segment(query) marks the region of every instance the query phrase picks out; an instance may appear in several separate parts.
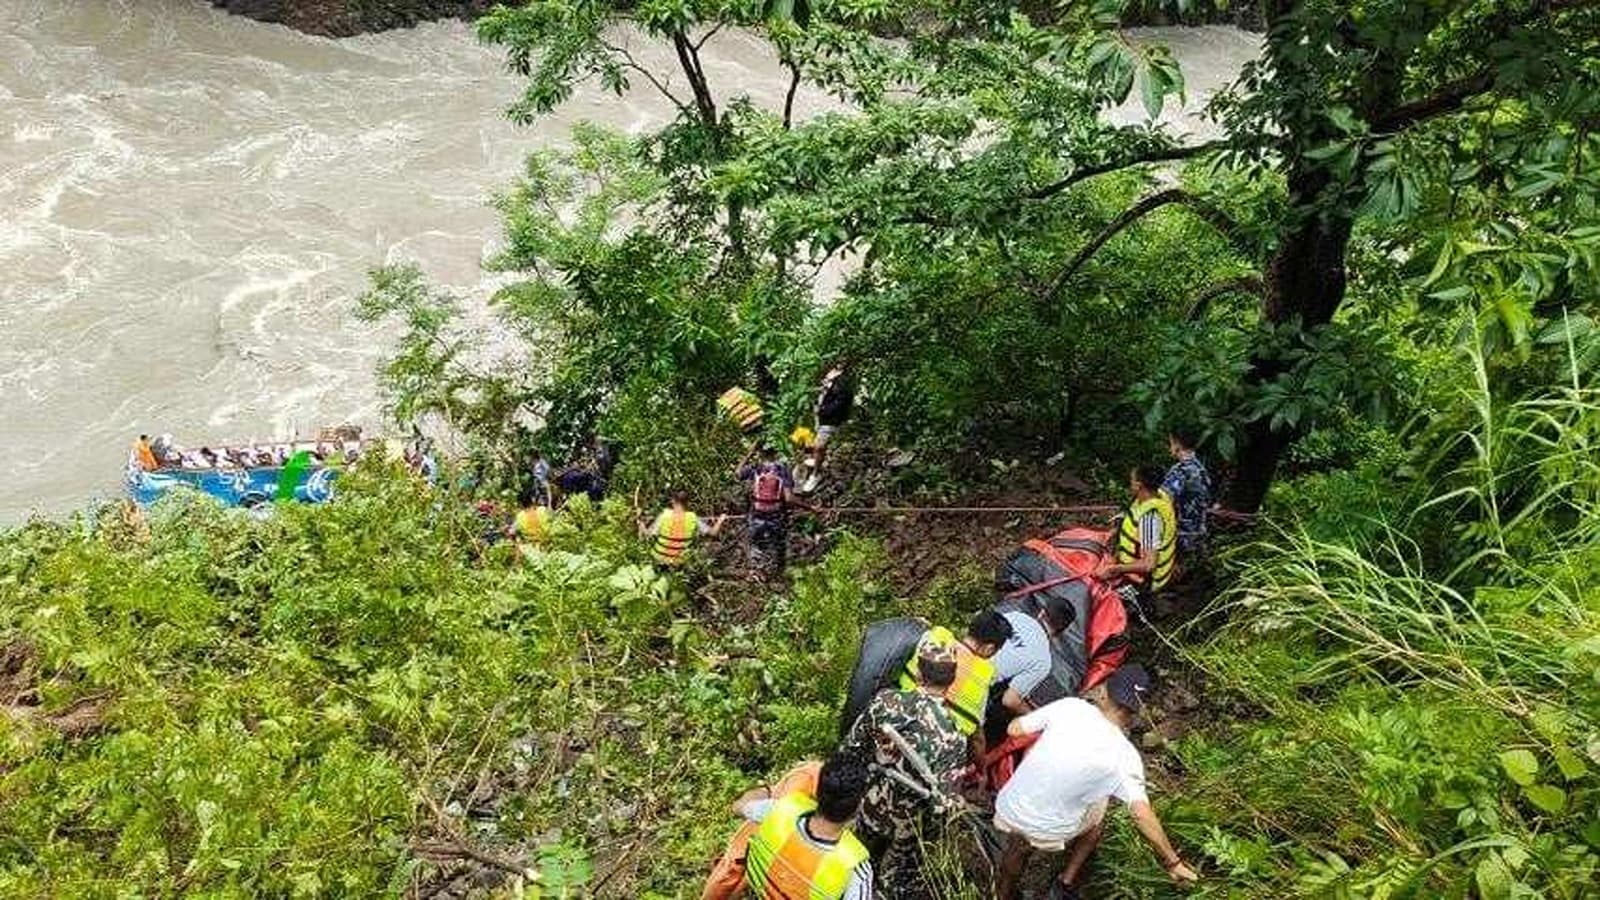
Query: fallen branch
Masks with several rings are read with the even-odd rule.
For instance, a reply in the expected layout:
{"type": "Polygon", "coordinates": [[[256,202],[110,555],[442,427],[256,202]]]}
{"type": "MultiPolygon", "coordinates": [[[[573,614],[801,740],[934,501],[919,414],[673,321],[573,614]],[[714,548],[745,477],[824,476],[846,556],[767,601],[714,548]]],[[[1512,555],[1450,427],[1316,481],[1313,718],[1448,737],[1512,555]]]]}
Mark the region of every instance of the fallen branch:
{"type": "MultiPolygon", "coordinates": [[[[1079,513],[1099,515],[1119,512],[1123,507],[1110,505],[1081,505],[1077,506],[996,506],[980,507],[976,506],[954,507],[868,506],[844,506],[819,508],[813,511],[819,514],[828,513],[903,515],[932,514],[971,514],[994,513],[1010,514],[1027,513],[1079,513]]],[[[746,518],[748,514],[729,514],[725,518],[736,519],[746,518]]]]}
{"type": "Polygon", "coordinates": [[[466,845],[458,840],[449,841],[413,842],[410,846],[411,851],[420,858],[433,862],[443,862],[464,859],[470,859],[479,863],[510,873],[527,880],[537,879],[537,872],[530,868],[476,849],[466,845]]]}

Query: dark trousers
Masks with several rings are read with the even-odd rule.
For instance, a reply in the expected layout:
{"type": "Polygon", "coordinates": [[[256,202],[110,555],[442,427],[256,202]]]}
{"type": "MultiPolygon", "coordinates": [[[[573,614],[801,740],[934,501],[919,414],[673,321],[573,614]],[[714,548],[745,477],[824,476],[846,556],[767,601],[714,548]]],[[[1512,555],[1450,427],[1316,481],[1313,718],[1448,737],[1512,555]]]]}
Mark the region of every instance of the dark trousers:
{"type": "Polygon", "coordinates": [[[786,562],[787,542],[787,518],[781,513],[776,515],[751,514],[748,524],[748,536],[751,566],[761,571],[775,573],[783,570],[786,562]]]}

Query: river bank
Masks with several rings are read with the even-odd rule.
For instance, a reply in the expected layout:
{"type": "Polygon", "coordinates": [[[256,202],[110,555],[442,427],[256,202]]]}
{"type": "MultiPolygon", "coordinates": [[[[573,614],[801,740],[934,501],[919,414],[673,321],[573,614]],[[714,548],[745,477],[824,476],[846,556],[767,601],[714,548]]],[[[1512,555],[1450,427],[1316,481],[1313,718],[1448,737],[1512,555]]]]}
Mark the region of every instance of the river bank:
{"type": "Polygon", "coordinates": [[[214,5],[234,14],[269,23],[278,24],[309,34],[333,37],[343,37],[398,28],[409,28],[424,22],[446,19],[463,19],[475,17],[493,5],[491,0],[210,0],[214,5]]]}

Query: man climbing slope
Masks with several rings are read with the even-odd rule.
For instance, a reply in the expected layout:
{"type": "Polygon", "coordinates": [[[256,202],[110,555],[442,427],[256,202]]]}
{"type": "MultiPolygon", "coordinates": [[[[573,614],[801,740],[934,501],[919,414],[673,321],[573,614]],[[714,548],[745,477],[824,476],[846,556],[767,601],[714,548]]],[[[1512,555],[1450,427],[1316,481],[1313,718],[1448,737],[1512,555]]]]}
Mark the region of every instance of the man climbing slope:
{"type": "Polygon", "coordinates": [[[814,410],[816,428],[810,446],[800,493],[805,494],[814,492],[819,486],[827,449],[840,428],[844,426],[853,409],[856,397],[856,385],[852,374],[843,362],[837,362],[823,376],[814,410]]]}
{"type": "Polygon", "coordinates": [[[760,460],[752,464],[742,462],[736,471],[736,477],[750,486],[747,526],[747,546],[751,573],[762,577],[781,573],[786,562],[788,513],[790,507],[811,508],[793,494],[794,480],[789,467],[781,460],[775,447],[763,444],[759,449],[760,460]]]}
{"type": "Polygon", "coordinates": [[[718,535],[727,517],[721,514],[708,525],[702,518],[687,508],[688,496],[685,491],[675,491],[672,496],[670,506],[660,512],[651,524],[640,523],[641,536],[653,537],[652,554],[655,565],[665,569],[677,569],[682,567],[692,546],[700,535],[718,535]]]}
{"type": "Polygon", "coordinates": [[[957,659],[952,645],[924,637],[914,652],[918,677],[913,690],[881,690],[855,722],[840,751],[876,764],[857,822],[858,834],[871,852],[879,884],[879,896],[888,900],[930,900],[934,896],[924,874],[923,844],[937,835],[939,805],[944,797],[953,796],[955,777],[968,760],[967,745],[943,700],[957,675],[957,659]],[[924,790],[915,789],[889,772],[893,771],[922,785],[924,790]],[[904,741],[904,748],[890,734],[890,729],[904,741]],[[906,748],[917,757],[908,757],[906,748]]]}
{"type": "Polygon", "coordinates": [[[1063,698],[1012,722],[1007,731],[1012,735],[1039,734],[1039,739],[995,798],[994,825],[1009,837],[996,874],[995,891],[996,900],[1014,900],[1024,867],[1033,850],[1070,851],[1048,897],[1058,900],[1075,899],[1078,874],[1099,842],[1108,801],[1114,797],[1127,806],[1135,826],[1174,883],[1187,886],[1199,878],[1172,847],[1148,799],[1142,758],[1127,737],[1149,690],[1149,676],[1142,667],[1132,663],[1116,670],[1105,682],[1089,690],[1084,698],[1063,698]]]}
{"type": "Polygon", "coordinates": [[[1174,570],[1177,548],[1177,522],[1171,499],[1160,489],[1164,473],[1152,465],[1141,465],[1131,471],[1129,484],[1132,500],[1119,522],[1115,536],[1114,559],[1102,564],[1095,574],[1102,579],[1122,579],[1125,583],[1119,593],[1137,609],[1143,609],[1143,602],[1166,586],[1174,570]]]}

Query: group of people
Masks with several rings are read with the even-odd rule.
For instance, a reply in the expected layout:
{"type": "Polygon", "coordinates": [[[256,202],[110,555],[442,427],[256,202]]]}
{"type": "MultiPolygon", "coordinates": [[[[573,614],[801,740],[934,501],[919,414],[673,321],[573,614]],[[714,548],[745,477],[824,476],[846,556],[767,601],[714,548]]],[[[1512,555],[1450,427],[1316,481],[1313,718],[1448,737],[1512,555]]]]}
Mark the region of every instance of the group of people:
{"type": "Polygon", "coordinates": [[[147,434],[140,434],[130,450],[130,463],[146,473],[167,469],[204,470],[280,467],[287,465],[296,454],[304,452],[312,462],[319,465],[333,462],[354,463],[360,456],[364,446],[359,438],[288,442],[258,445],[249,444],[212,449],[208,446],[189,448],[178,445],[171,434],[163,434],[153,438],[147,434]]]}
{"type": "MultiPolygon", "coordinates": [[[[740,387],[731,388],[719,397],[716,404],[734,427],[752,442],[731,473],[746,491],[745,535],[751,574],[763,576],[781,572],[786,563],[791,510],[815,508],[802,497],[818,488],[828,447],[848,418],[855,403],[856,385],[842,363],[836,363],[824,374],[814,409],[815,427],[799,426],[791,434],[791,441],[804,455],[796,468],[784,459],[776,444],[761,439],[767,422],[765,407],[757,395],[740,387]]],[[[545,542],[560,498],[582,493],[597,503],[603,497],[618,459],[615,446],[594,438],[585,457],[556,474],[544,456],[536,450],[530,465],[528,482],[518,496],[518,510],[504,533],[532,551],[545,542]]],[[[682,490],[673,492],[668,506],[639,524],[640,534],[650,542],[653,562],[664,571],[682,569],[700,537],[719,535],[730,516],[720,515],[708,519],[689,508],[690,497],[682,490]]]]}
{"type": "MultiPolygon", "coordinates": [[[[1175,885],[1193,884],[1199,876],[1173,846],[1151,804],[1142,756],[1128,736],[1144,712],[1151,676],[1137,663],[1122,664],[1075,695],[1041,702],[1037,686],[1053,672],[1052,644],[1071,623],[1073,611],[1046,593],[1033,604],[998,604],[975,615],[961,634],[927,624],[902,669],[851,721],[841,742],[826,761],[801,763],[772,785],[752,789],[734,803],[734,813],[745,820],[704,886],[703,900],[750,896],[763,900],[784,898],[921,900],[940,896],[939,865],[930,865],[928,853],[943,831],[964,816],[997,841],[993,874],[994,897],[1017,898],[1025,868],[1034,851],[1065,853],[1047,896],[1059,900],[1076,897],[1084,866],[1100,841],[1107,810],[1114,800],[1127,808],[1133,825],[1175,885]],[[1012,765],[997,779],[995,760],[1008,752],[1012,765]]],[[[1196,568],[1205,554],[1211,484],[1188,432],[1176,431],[1168,442],[1176,462],[1166,471],[1144,465],[1130,472],[1131,501],[1110,535],[1110,544],[1095,575],[1137,605],[1165,588],[1183,566],[1196,568]]]]}
{"type": "MultiPolygon", "coordinates": [[[[502,535],[514,539],[524,551],[538,550],[548,538],[556,510],[565,498],[582,494],[596,504],[603,499],[617,464],[619,451],[615,444],[596,436],[591,438],[583,455],[559,471],[555,470],[542,451],[534,449],[528,468],[528,478],[518,495],[518,509],[502,535]]],[[[680,551],[688,549],[686,540],[680,551]]],[[[698,529],[691,529],[691,539],[698,529]]]]}
{"type": "Polygon", "coordinates": [[[1025,667],[1013,622],[991,609],[977,615],[960,638],[943,628],[929,628],[917,644],[896,684],[875,694],[826,763],[804,762],[771,786],[752,789],[735,802],[734,811],[746,821],[716,865],[702,895],[703,900],[726,900],[747,891],[760,900],[797,897],[927,900],[941,896],[940,864],[930,862],[930,850],[960,815],[975,816],[975,828],[990,829],[1001,838],[994,871],[994,897],[1004,900],[1017,898],[1024,868],[1034,850],[1067,853],[1051,886],[1050,898],[1073,898],[1084,866],[1099,842],[1110,801],[1120,802],[1170,878],[1182,886],[1199,877],[1171,844],[1149,800],[1143,760],[1128,736],[1143,710],[1151,679],[1139,664],[1123,665],[1079,697],[1065,697],[1019,714],[1001,706],[998,699],[1025,667]],[[1034,741],[997,792],[987,793],[980,772],[994,728],[985,716],[1000,718],[1000,735],[1034,741]]]}

